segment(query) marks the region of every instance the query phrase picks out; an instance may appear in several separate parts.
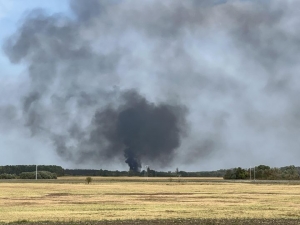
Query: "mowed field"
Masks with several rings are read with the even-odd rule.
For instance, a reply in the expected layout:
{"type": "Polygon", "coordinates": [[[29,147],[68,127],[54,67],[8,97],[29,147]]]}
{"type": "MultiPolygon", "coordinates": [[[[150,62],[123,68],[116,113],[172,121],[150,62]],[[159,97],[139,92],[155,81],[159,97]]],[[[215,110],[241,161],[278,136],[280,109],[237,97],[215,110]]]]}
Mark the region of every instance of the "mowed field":
{"type": "Polygon", "coordinates": [[[112,178],[94,177],[93,182],[89,185],[85,183],[85,177],[65,177],[50,181],[1,180],[0,185],[0,222],[4,223],[16,221],[84,221],[132,220],[183,219],[258,219],[300,219],[300,186],[298,182],[269,183],[259,182],[226,182],[219,178],[209,179],[192,178],[188,179],[179,178],[112,178]]]}

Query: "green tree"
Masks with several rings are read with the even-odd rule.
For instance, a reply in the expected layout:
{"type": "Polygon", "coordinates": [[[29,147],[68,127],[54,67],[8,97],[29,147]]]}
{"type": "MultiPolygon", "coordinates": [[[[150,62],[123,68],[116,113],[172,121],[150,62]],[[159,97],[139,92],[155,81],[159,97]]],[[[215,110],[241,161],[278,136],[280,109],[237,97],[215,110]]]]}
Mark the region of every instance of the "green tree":
{"type": "Polygon", "coordinates": [[[260,165],[256,167],[255,176],[256,174],[256,179],[269,179],[269,178],[271,174],[271,168],[268,166],[264,165],[260,165]]]}
{"type": "Polygon", "coordinates": [[[289,166],[283,167],[279,170],[281,170],[281,178],[287,180],[292,180],[299,179],[299,174],[297,168],[293,165],[289,166]]]}
{"type": "Polygon", "coordinates": [[[87,177],[86,180],[87,184],[90,184],[92,182],[92,178],[91,177],[87,177]]]}
{"type": "Polygon", "coordinates": [[[240,167],[239,166],[236,170],[236,179],[244,179],[248,178],[248,172],[244,169],[243,169],[240,167]]]}

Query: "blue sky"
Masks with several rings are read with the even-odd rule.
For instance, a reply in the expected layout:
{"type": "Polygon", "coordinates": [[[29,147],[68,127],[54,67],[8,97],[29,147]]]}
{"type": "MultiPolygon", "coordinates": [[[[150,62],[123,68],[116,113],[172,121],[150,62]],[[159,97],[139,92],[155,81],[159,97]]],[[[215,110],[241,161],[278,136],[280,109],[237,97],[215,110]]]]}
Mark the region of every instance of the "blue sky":
{"type": "Polygon", "coordinates": [[[0,76],[16,75],[20,73],[21,67],[20,65],[12,65],[4,54],[2,50],[2,46],[6,38],[13,34],[16,30],[21,24],[21,19],[25,16],[32,10],[38,8],[44,9],[50,14],[63,12],[68,14],[69,4],[69,0],[53,0],[49,1],[33,0],[0,0],[0,43],[1,47],[0,56],[0,65],[1,71],[0,76]]]}

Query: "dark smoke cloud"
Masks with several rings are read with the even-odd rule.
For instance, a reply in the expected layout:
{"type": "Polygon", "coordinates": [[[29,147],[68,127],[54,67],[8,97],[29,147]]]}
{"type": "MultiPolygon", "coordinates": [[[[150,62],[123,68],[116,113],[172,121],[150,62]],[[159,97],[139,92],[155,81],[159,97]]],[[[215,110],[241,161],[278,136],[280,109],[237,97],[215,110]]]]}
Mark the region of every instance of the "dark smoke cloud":
{"type": "Polygon", "coordinates": [[[174,154],[174,150],[180,146],[180,136],[184,131],[185,127],[184,120],[185,109],[178,106],[173,106],[165,104],[156,105],[152,103],[147,102],[147,100],[135,92],[129,91],[122,96],[124,103],[116,109],[105,109],[107,110],[97,112],[95,116],[95,123],[97,128],[93,133],[93,137],[98,141],[100,136],[109,141],[109,144],[106,150],[109,154],[115,154],[114,151],[120,151],[122,145],[125,147],[124,154],[127,163],[132,171],[139,171],[141,167],[141,160],[146,159],[156,163],[167,164],[173,159],[174,154]]]}
{"type": "Polygon", "coordinates": [[[185,117],[186,113],[186,108],[179,105],[157,104],[151,103],[135,91],[132,90],[119,93],[120,102],[115,108],[110,105],[96,111],[89,130],[83,130],[75,123],[68,131],[68,135],[57,135],[53,136],[54,144],[58,152],[62,157],[80,162],[108,160],[121,155],[125,155],[125,161],[133,171],[138,171],[141,169],[143,160],[147,160],[163,167],[167,166],[172,161],[175,154],[175,150],[180,146],[180,138],[186,131],[185,117]],[[77,147],[67,145],[69,140],[77,140],[77,147]]]}
{"type": "MultiPolygon", "coordinates": [[[[124,94],[110,93],[105,87],[109,82],[103,80],[107,76],[114,76],[114,71],[118,61],[117,52],[108,53],[105,56],[92,50],[92,44],[80,38],[79,29],[74,22],[60,15],[48,16],[42,11],[33,11],[15,36],[8,40],[4,48],[13,63],[24,61],[28,64],[32,92],[23,98],[23,112],[26,126],[30,128],[32,137],[41,134],[48,136],[52,141],[58,154],[66,160],[72,160],[80,163],[88,161],[106,160],[112,158],[117,157],[121,154],[125,156],[126,162],[132,170],[138,171],[141,167],[141,159],[146,159],[157,163],[166,164],[173,158],[175,149],[179,147],[181,133],[185,126],[179,122],[184,119],[177,116],[181,113],[180,107],[164,104],[155,105],[149,102],[135,91],[124,92],[124,94]],[[86,78],[86,85],[93,85],[98,79],[98,86],[89,91],[81,82],[86,78]],[[116,105],[121,104],[115,109],[109,107],[115,96],[124,100],[117,100],[116,105]],[[78,117],[83,117],[85,125],[79,124],[78,117]],[[61,127],[63,121],[68,129],[61,127]],[[94,120],[92,116],[94,111],[96,111],[94,120]],[[74,112],[68,104],[73,105],[74,112]],[[71,119],[72,113],[76,114],[71,119]]],[[[102,7],[98,1],[91,1],[86,7],[95,9],[95,13],[100,13],[102,7]],[[89,4],[97,4],[92,7],[88,7],[89,4]]],[[[72,2],[72,7],[78,15],[80,20],[87,19],[86,12],[78,12],[76,2],[72,2]]]]}
{"type": "Polygon", "coordinates": [[[131,169],[138,170],[142,163],[152,163],[162,167],[171,161],[171,165],[178,163],[219,167],[258,163],[285,163],[299,156],[298,143],[300,106],[298,97],[300,81],[298,74],[299,36],[298,1],[213,1],[203,0],[129,1],[71,0],[70,5],[72,16],[58,14],[50,15],[40,10],[34,10],[26,17],[17,31],[2,47],[12,63],[26,65],[30,84],[21,96],[18,104],[1,101],[0,122],[8,115],[6,105],[13,105],[15,112],[14,121],[21,121],[35,139],[50,139],[57,153],[64,159],[79,163],[124,161],[124,156],[131,169]]]}

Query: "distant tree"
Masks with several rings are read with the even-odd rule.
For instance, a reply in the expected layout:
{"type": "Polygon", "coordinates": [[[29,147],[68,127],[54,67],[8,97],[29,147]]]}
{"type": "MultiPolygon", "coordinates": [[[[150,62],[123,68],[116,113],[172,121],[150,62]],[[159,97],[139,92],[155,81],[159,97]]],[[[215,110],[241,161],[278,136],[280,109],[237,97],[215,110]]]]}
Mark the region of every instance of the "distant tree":
{"type": "Polygon", "coordinates": [[[271,168],[268,166],[264,165],[260,165],[256,167],[255,173],[256,179],[269,179],[269,178],[271,175],[271,168]]]}
{"type": "Polygon", "coordinates": [[[258,167],[257,165],[257,170],[268,170],[271,168],[269,166],[263,165],[259,165],[258,167]]]}
{"type": "Polygon", "coordinates": [[[228,169],[227,171],[226,169],[225,175],[224,173],[223,179],[235,179],[235,174],[232,169],[228,169]]]}
{"type": "Polygon", "coordinates": [[[267,179],[270,180],[277,180],[281,179],[281,170],[278,168],[271,168],[269,172],[269,175],[267,179]]]}
{"type": "Polygon", "coordinates": [[[281,178],[287,180],[292,180],[299,179],[299,174],[297,168],[293,165],[289,166],[288,166],[280,168],[281,172],[281,178]]]}
{"type": "Polygon", "coordinates": [[[87,177],[86,180],[87,184],[90,184],[92,182],[92,178],[91,177],[87,177]]]}
{"type": "Polygon", "coordinates": [[[249,174],[247,170],[243,169],[240,167],[232,169],[226,171],[226,172],[223,177],[225,179],[245,179],[249,178],[249,174]]]}
{"type": "Polygon", "coordinates": [[[241,168],[242,167],[238,167],[236,170],[236,179],[246,179],[247,175],[247,171],[246,170],[241,168]]]}

